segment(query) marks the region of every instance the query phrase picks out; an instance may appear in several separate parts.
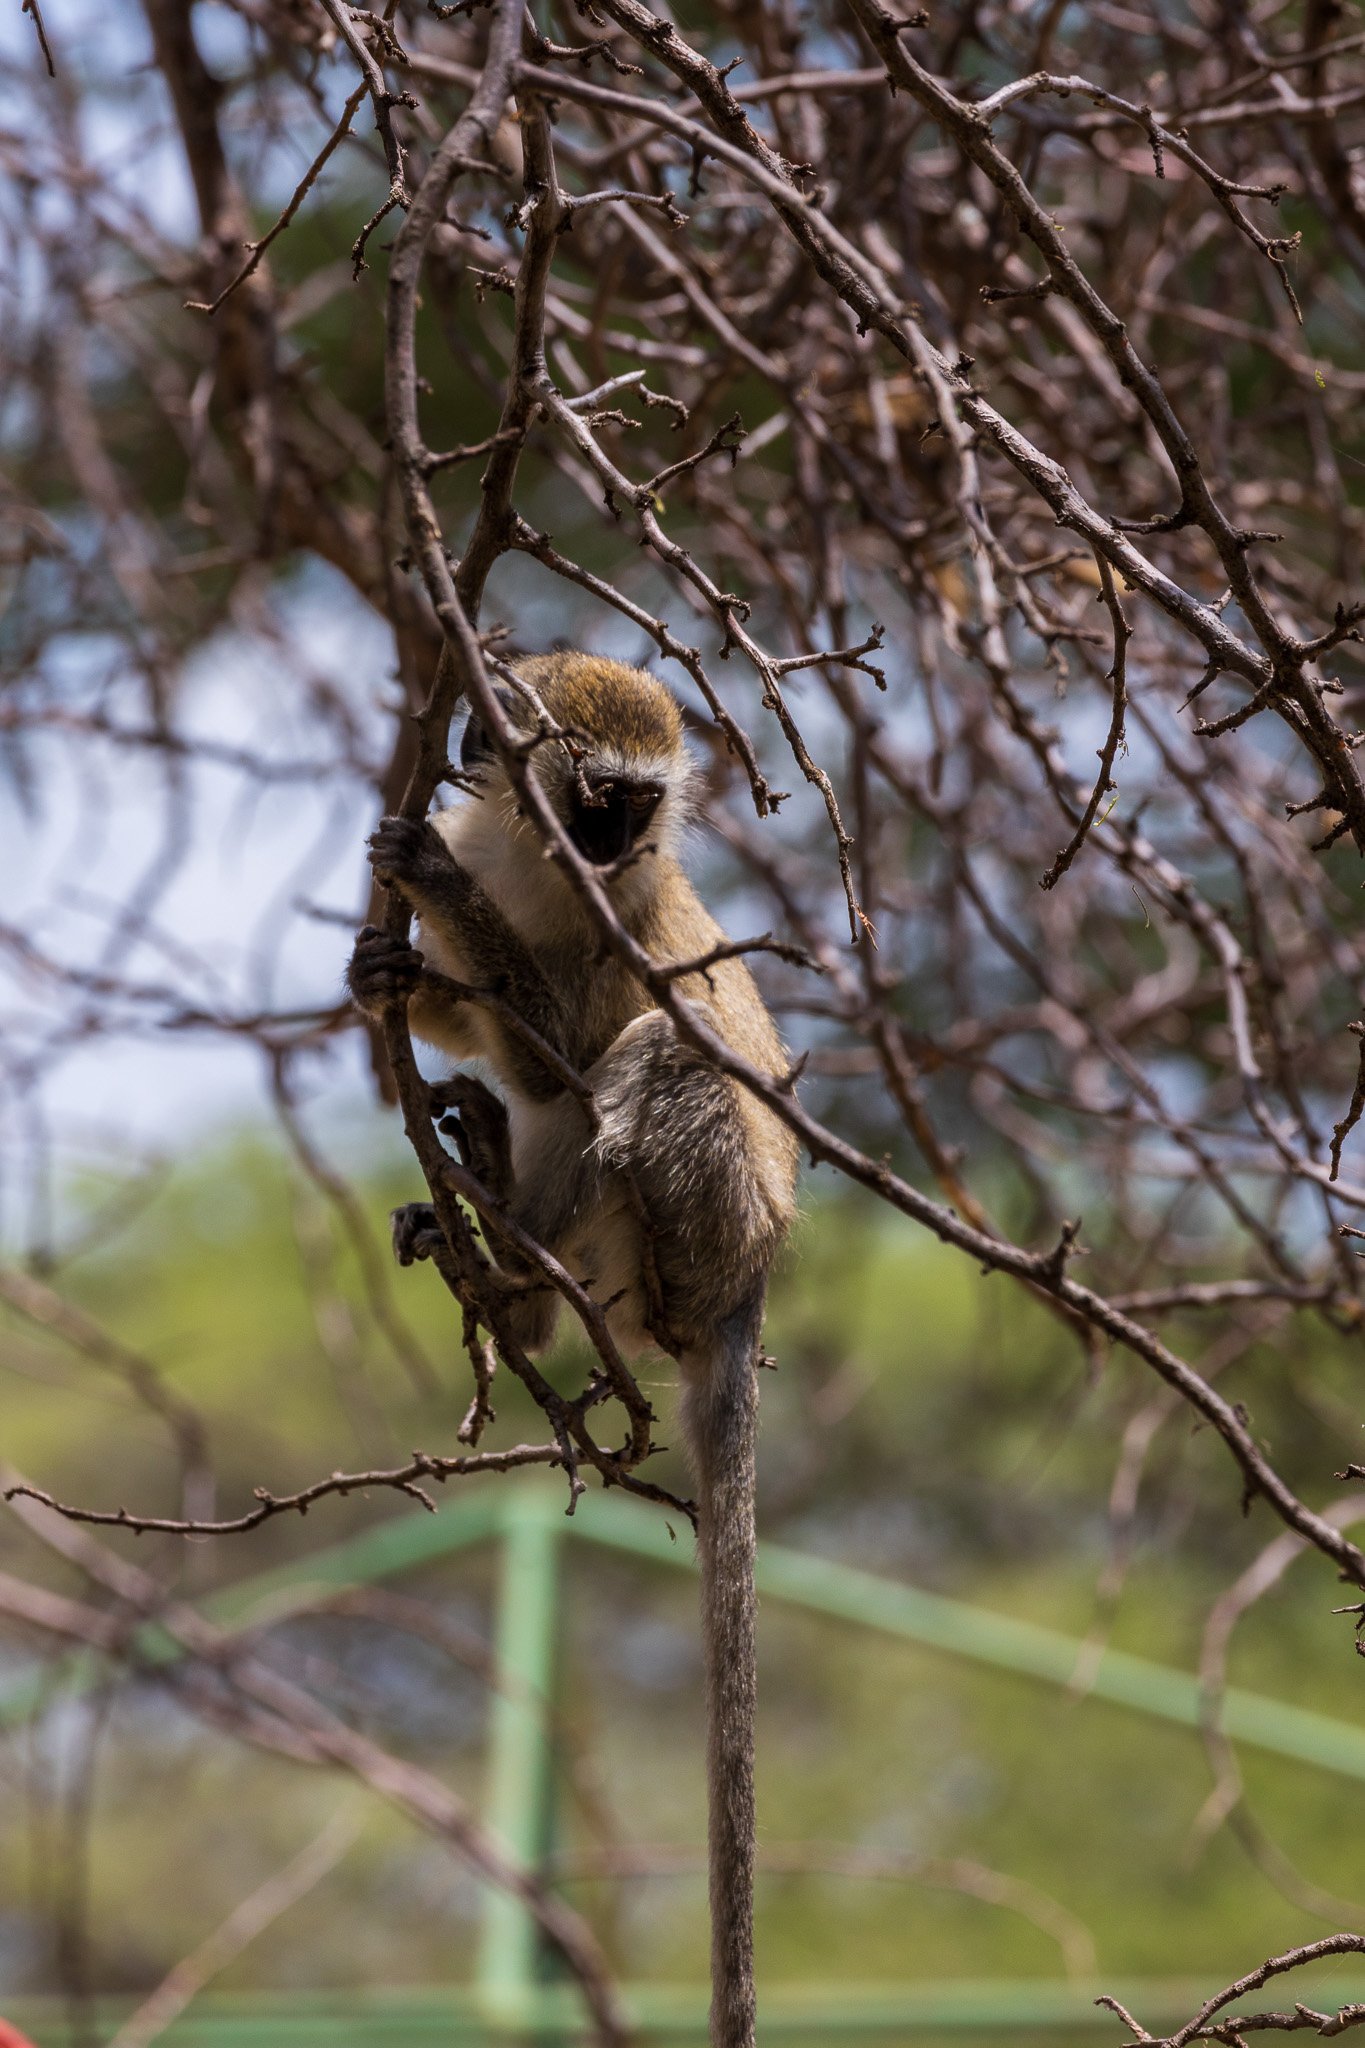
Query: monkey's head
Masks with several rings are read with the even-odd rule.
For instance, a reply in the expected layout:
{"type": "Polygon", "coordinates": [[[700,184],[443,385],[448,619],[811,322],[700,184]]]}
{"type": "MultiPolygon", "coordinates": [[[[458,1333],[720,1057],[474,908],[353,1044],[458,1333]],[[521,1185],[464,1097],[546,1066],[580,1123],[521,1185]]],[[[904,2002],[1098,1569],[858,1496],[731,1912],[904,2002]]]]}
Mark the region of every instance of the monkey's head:
{"type": "MultiPolygon", "coordinates": [[[[536,775],[579,853],[596,866],[610,866],[645,841],[670,848],[687,816],[693,771],[684,746],[682,717],[673,696],[655,676],[603,657],[566,652],[520,659],[515,666],[556,725],[573,734],[577,761],[564,746],[546,745],[535,753],[536,775]]],[[[461,742],[460,766],[494,788],[504,778],[496,753],[476,713],[470,713],[461,742]]],[[[513,688],[501,686],[497,693],[512,722],[530,734],[538,728],[536,705],[513,688]]]]}

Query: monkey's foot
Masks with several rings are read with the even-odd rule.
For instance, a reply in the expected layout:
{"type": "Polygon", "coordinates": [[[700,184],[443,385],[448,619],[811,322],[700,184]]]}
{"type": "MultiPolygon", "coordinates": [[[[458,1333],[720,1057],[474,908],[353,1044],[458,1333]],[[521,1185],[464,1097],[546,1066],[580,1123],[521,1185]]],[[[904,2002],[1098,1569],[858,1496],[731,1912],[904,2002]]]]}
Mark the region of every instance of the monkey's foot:
{"type": "Polygon", "coordinates": [[[446,1077],[428,1084],[430,1111],[434,1119],[447,1112],[463,1113],[474,1104],[481,1102],[506,1122],[506,1112],[500,1097],[475,1076],[463,1071],[458,1071],[446,1077]]]}
{"type": "Polygon", "coordinates": [[[457,1074],[433,1087],[431,1094],[433,1112],[454,1112],[442,1116],[439,1129],[454,1138],[462,1163],[482,1180],[496,1199],[506,1202],[513,1189],[508,1113],[502,1100],[473,1075],[457,1074]]]}
{"type": "Polygon", "coordinates": [[[383,819],[369,841],[371,866],[377,878],[382,883],[396,885],[409,894],[420,894],[424,886],[430,888],[456,866],[447,846],[427,820],[391,816],[383,819]]]}
{"type": "Polygon", "coordinates": [[[348,989],[357,1005],[369,1015],[380,1015],[385,1009],[404,1006],[419,986],[424,956],[404,938],[395,938],[367,924],[358,934],[346,975],[348,989]]]}
{"type": "Polygon", "coordinates": [[[391,1211],[390,1223],[394,1253],[399,1265],[406,1266],[428,1258],[444,1244],[444,1238],[433,1207],[430,1203],[412,1203],[391,1211]]]}

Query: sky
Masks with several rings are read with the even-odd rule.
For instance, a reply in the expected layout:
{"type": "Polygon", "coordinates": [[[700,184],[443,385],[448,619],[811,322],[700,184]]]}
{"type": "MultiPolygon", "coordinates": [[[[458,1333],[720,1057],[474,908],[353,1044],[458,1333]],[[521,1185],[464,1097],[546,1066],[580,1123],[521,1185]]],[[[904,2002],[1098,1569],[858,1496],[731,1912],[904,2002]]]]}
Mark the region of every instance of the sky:
{"type": "MultiPolygon", "coordinates": [[[[340,997],[353,920],[365,903],[365,841],[377,808],[373,790],[355,777],[291,780],[260,790],[233,767],[195,763],[170,799],[159,761],[142,750],[56,733],[44,736],[31,754],[27,781],[0,774],[0,871],[8,880],[1,926],[19,932],[62,965],[185,990],[197,1005],[227,1014],[332,1004],[340,997]],[[110,939],[110,907],[149,887],[153,898],[146,927],[110,939]],[[346,925],[296,914],[303,901],[340,913],[346,925]],[[183,858],[167,859],[169,845],[183,839],[183,858]]],[[[54,1039],[54,1021],[72,1016],[71,995],[16,959],[13,946],[0,948],[0,1022],[7,1052],[0,1079],[4,1156],[31,1155],[45,1129],[64,1163],[118,1164],[192,1145],[266,1115],[263,1061],[251,1044],[213,1032],[140,1029],[139,1018],[163,1015],[164,1005],[126,1006],[131,1032],[118,1038],[54,1039]],[[32,1062],[41,1070],[32,1089],[23,1085],[32,1062]]],[[[319,754],[297,715],[295,677],[283,674],[279,652],[226,633],[190,664],[177,724],[189,736],[305,763],[319,754]]],[[[343,688],[377,759],[382,752],[393,650],[388,629],[337,583],[312,577],[288,609],[312,665],[343,688]]],[[[311,1074],[335,1108],[363,1121],[368,1111],[359,1040],[311,1074]]],[[[11,1163],[9,1188],[0,1188],[0,1214],[12,1232],[25,1174],[11,1163]]],[[[120,723],[139,723],[123,705],[120,723]]]]}
{"type": "MultiPolygon", "coordinates": [[[[166,1004],[123,1004],[128,1030],[114,1037],[71,1033],[82,999],[21,953],[24,940],[63,968],[176,989],[196,1007],[227,1016],[330,1007],[342,997],[345,963],[369,893],[365,842],[379,814],[373,775],[307,773],[263,787],[234,767],[195,759],[170,789],[162,755],[58,730],[44,733],[26,750],[24,775],[0,752],[0,981],[0,1242],[44,1234],[84,1174],[135,1171],[142,1160],[187,1152],[271,1121],[267,1071],[258,1047],[219,1031],[155,1028],[166,1004]],[[119,928],[116,912],[132,896],[148,907],[141,926],[119,928]]],[[[314,562],[270,593],[277,638],[228,625],[189,661],[177,688],[175,728],[188,739],[299,765],[332,760],[331,742],[311,718],[301,676],[311,673],[341,694],[358,733],[362,764],[383,762],[391,745],[396,689],[391,631],[332,570],[314,562]]],[[[397,1122],[377,1106],[362,1035],[347,1032],[299,1070],[314,1130],[352,1157],[397,1141],[397,1122]]],[[[56,670],[31,700],[78,714],[102,707],[120,727],[146,726],[141,690],[120,671],[118,650],[88,634],[58,645],[56,670]]],[[[500,566],[495,613],[514,619],[523,645],[546,645],[569,627],[554,586],[518,558],[500,566]]],[[[596,617],[591,645],[639,660],[637,632],[596,617]]]]}

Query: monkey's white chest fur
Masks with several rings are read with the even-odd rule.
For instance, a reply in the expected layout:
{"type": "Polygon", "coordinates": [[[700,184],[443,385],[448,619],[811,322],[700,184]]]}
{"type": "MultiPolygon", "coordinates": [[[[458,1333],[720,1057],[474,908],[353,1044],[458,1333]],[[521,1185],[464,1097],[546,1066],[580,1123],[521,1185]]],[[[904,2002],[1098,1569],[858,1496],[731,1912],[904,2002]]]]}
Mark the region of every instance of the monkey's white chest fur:
{"type": "MultiPolygon", "coordinates": [[[[605,1309],[613,1339],[628,1356],[654,1347],[645,1325],[639,1220],[618,1177],[596,1163],[598,1140],[580,1103],[566,1091],[547,1101],[529,1098],[500,1056],[501,1041],[480,1005],[469,1001],[444,1013],[438,1045],[458,1061],[480,1060],[492,1070],[507,1105],[514,1177],[531,1198],[527,1226],[605,1309]],[[579,1194],[571,1215],[556,1214],[553,1232],[538,1225],[534,1190],[575,1188],[579,1194]]],[[[478,882],[529,950],[543,961],[570,944],[590,948],[594,941],[564,881],[546,860],[534,834],[507,804],[494,799],[461,804],[437,815],[432,822],[458,862],[478,882]]],[[[430,965],[457,981],[478,985],[454,932],[431,921],[419,920],[418,943],[430,965]]],[[[625,1053],[643,1019],[635,1019],[584,1077],[591,1088],[610,1077],[613,1062],[625,1053]]]]}

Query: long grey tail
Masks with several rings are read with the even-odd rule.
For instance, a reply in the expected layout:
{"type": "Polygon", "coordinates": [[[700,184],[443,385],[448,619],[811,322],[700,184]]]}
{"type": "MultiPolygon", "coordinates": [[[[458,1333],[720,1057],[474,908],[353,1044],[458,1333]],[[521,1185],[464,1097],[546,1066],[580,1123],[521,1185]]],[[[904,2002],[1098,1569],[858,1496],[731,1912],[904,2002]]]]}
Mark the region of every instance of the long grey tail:
{"type": "Polygon", "coordinates": [[[708,1743],[709,1859],[712,1960],[711,2048],[753,2048],[755,2016],[753,1963],[754,1761],[755,1670],[754,1507],[758,1355],[763,1312],[762,1293],[721,1325],[714,1354],[684,1360],[687,1383],[685,1421],[698,1481],[698,1535],[708,1743]]]}

